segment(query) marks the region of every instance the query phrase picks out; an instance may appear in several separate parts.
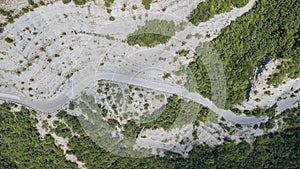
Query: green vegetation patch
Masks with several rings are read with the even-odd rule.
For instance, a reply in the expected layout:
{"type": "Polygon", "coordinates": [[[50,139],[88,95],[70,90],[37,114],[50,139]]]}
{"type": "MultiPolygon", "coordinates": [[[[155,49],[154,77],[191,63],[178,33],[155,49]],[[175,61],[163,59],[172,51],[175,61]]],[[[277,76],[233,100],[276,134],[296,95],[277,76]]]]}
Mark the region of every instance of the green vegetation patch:
{"type": "Polygon", "coordinates": [[[171,37],[175,35],[176,31],[181,27],[175,25],[174,21],[170,21],[164,20],[154,19],[156,20],[152,20],[146,21],[144,26],[140,27],[134,32],[128,35],[127,39],[127,43],[130,45],[134,45],[139,44],[137,45],[143,46],[152,47],[158,44],[165,44],[171,37]]]}
{"type": "Polygon", "coordinates": [[[66,4],[71,2],[71,0],[62,0],[63,3],[66,4]]]}
{"type": "Polygon", "coordinates": [[[28,0],[28,2],[30,5],[34,5],[34,1],[32,0],[28,0]]]}
{"type": "Polygon", "coordinates": [[[76,133],[80,134],[80,135],[85,133],[83,129],[80,125],[80,123],[77,117],[72,116],[67,114],[66,112],[62,111],[60,112],[59,112],[56,116],[61,119],[67,124],[68,124],[69,128],[72,128],[72,131],[76,133]]]}
{"type": "Polygon", "coordinates": [[[289,78],[295,79],[296,78],[300,77],[300,55],[299,57],[300,50],[299,46],[295,47],[293,48],[295,48],[291,53],[289,57],[285,60],[283,62],[280,66],[277,67],[277,71],[269,77],[267,78],[268,82],[267,83],[276,87],[280,85],[283,81],[284,79],[289,78]],[[291,60],[291,57],[295,57],[293,58],[291,60]]]}
{"type": "Polygon", "coordinates": [[[55,128],[52,130],[59,136],[65,138],[71,135],[71,130],[64,124],[58,121],[56,121],[54,122],[55,128]]]}
{"type": "Polygon", "coordinates": [[[239,114],[244,114],[248,116],[262,117],[267,116],[270,118],[276,117],[275,116],[276,112],[277,104],[275,104],[271,107],[266,107],[256,108],[250,111],[251,110],[246,110],[242,111],[237,108],[234,108],[230,110],[236,114],[241,115],[239,114]]]}
{"type": "Polygon", "coordinates": [[[39,1],[35,3],[34,0],[28,0],[28,5],[24,7],[19,11],[18,12],[13,10],[7,10],[0,8],[0,14],[4,16],[5,16],[5,22],[0,23],[0,33],[4,32],[3,31],[3,27],[10,23],[13,23],[15,19],[16,19],[22,16],[26,13],[30,11],[33,11],[34,8],[38,8],[40,6],[44,6],[50,3],[46,3],[43,1],[39,1]]]}
{"type": "MultiPolygon", "coordinates": [[[[300,126],[300,106],[298,106],[291,109],[288,109],[278,115],[274,116],[276,115],[270,116],[270,117],[268,121],[259,125],[255,125],[254,128],[258,128],[265,130],[272,129],[276,126],[278,126],[278,131],[283,131],[290,128],[299,128],[300,126]]],[[[270,112],[270,110],[266,110],[266,113],[270,112]]],[[[275,109],[274,106],[270,109],[275,109]]],[[[272,114],[275,114],[275,110],[274,113],[272,114]]]]}
{"type": "Polygon", "coordinates": [[[221,59],[220,59],[216,50],[210,43],[202,43],[195,49],[195,56],[194,60],[189,64],[187,74],[188,72],[188,78],[185,87],[192,92],[198,92],[205,97],[211,99],[216,105],[220,107],[224,107],[226,103],[226,78],[223,67],[221,59]]]}
{"type": "Polygon", "coordinates": [[[46,135],[44,139],[40,137],[36,129],[37,120],[33,118],[34,112],[28,110],[23,107],[20,112],[13,113],[9,110],[16,105],[8,104],[0,104],[0,109],[0,168],[75,168],[78,166],[76,164],[66,160],[64,155],[61,149],[57,147],[54,143],[54,139],[50,135],[46,135]]]}
{"type": "Polygon", "coordinates": [[[146,7],[144,8],[147,9],[147,10],[151,8],[150,7],[152,2],[152,0],[142,0],[142,4],[146,7]]]}
{"type": "MultiPolygon", "coordinates": [[[[286,60],[283,66],[279,67],[279,72],[270,78],[270,83],[274,83],[277,84],[282,82],[283,77],[288,77],[293,78],[299,76],[300,66],[299,68],[300,62],[299,56],[300,50],[298,43],[300,38],[300,19],[299,15],[300,7],[300,1],[294,0],[262,0],[256,2],[255,6],[250,11],[239,18],[229,26],[223,29],[220,35],[213,42],[214,45],[222,61],[226,75],[227,83],[226,97],[227,99],[227,108],[230,108],[244,100],[249,82],[249,78],[253,76],[256,67],[265,63],[265,59],[276,57],[286,60]]],[[[209,78],[197,78],[199,90],[202,90],[209,94],[209,78]]],[[[195,67],[193,62],[190,67],[200,74],[205,73],[201,65],[195,67]]]]}
{"type": "Polygon", "coordinates": [[[201,56],[198,56],[194,61],[189,64],[189,68],[191,71],[191,72],[188,77],[187,82],[185,85],[186,88],[192,91],[191,88],[195,87],[196,86],[198,92],[202,95],[207,98],[211,98],[211,84],[210,80],[209,75],[204,64],[201,59],[201,56]],[[194,82],[195,81],[197,82],[194,82]]]}
{"type": "MultiPolygon", "coordinates": [[[[73,3],[77,5],[83,5],[90,0],[73,0],[73,3]]],[[[66,4],[70,3],[72,0],[62,0],[63,3],[66,4]]]]}
{"type": "Polygon", "coordinates": [[[110,7],[114,2],[114,0],[104,0],[105,4],[106,7],[110,7]]]}
{"type": "Polygon", "coordinates": [[[197,124],[201,121],[204,122],[208,120],[209,109],[206,108],[196,103],[192,102],[188,102],[184,100],[178,98],[178,96],[173,96],[168,99],[168,103],[159,110],[152,115],[148,115],[142,118],[140,123],[137,124],[136,122],[132,120],[127,123],[124,127],[124,135],[132,137],[136,137],[142,129],[149,129],[162,128],[165,130],[170,130],[174,128],[179,128],[185,125],[194,123],[197,124]]]}
{"type": "Polygon", "coordinates": [[[192,24],[197,25],[201,22],[203,22],[207,21],[215,16],[215,15],[223,13],[228,12],[234,8],[235,7],[239,8],[245,6],[248,2],[250,0],[206,0],[208,1],[200,2],[197,7],[197,8],[194,9],[188,17],[188,19],[192,24]]]}
{"type": "Polygon", "coordinates": [[[73,0],[74,4],[79,5],[83,5],[88,1],[84,0],[73,0]]]}
{"type": "Polygon", "coordinates": [[[14,41],[14,40],[8,37],[6,37],[5,40],[7,43],[13,43],[14,41]]]}
{"type": "Polygon", "coordinates": [[[175,53],[181,56],[187,56],[189,54],[190,50],[186,50],[185,49],[178,51],[175,53]]]}
{"type": "Polygon", "coordinates": [[[298,104],[298,107],[290,109],[287,110],[283,112],[279,115],[274,118],[276,119],[280,119],[281,117],[284,122],[285,123],[281,125],[283,126],[279,126],[283,129],[282,130],[290,128],[296,128],[296,127],[300,128],[300,107],[298,104]]]}

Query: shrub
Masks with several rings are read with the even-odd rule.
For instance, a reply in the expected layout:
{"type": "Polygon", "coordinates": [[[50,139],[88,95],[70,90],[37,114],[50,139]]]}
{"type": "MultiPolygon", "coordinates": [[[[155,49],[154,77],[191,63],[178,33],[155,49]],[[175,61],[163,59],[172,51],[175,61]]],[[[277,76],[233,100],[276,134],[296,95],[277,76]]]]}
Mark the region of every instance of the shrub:
{"type": "Polygon", "coordinates": [[[5,40],[7,43],[12,43],[14,40],[8,37],[6,37],[5,40]]]}
{"type": "Polygon", "coordinates": [[[79,5],[84,5],[86,2],[86,0],[73,0],[74,4],[79,5]]]}
{"type": "Polygon", "coordinates": [[[63,3],[66,4],[71,2],[71,0],[62,0],[63,3]]]}

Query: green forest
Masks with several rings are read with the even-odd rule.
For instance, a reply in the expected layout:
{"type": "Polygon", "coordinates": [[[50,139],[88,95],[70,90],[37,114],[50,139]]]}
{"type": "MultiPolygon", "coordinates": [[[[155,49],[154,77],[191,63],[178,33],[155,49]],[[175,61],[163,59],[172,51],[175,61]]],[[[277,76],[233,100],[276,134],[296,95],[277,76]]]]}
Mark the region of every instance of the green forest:
{"type": "Polygon", "coordinates": [[[220,14],[225,12],[229,12],[231,10],[236,7],[239,8],[244,7],[248,2],[248,0],[207,0],[198,4],[197,8],[194,9],[188,17],[188,19],[191,23],[195,25],[199,25],[200,22],[205,22],[214,17],[215,15],[220,14]]]}
{"type": "Polygon", "coordinates": [[[14,113],[10,110],[16,107],[16,105],[10,104],[1,104],[0,107],[0,168],[10,169],[15,168],[76,168],[77,165],[66,160],[61,149],[54,144],[54,140],[51,135],[46,135],[45,138],[41,138],[37,131],[35,126],[38,120],[34,119],[35,112],[22,107],[21,111],[14,113]]]}
{"type": "Polygon", "coordinates": [[[237,145],[229,141],[213,149],[207,146],[195,146],[187,159],[184,159],[180,156],[175,154],[169,153],[163,158],[153,157],[140,159],[119,157],[104,150],[90,140],[87,136],[80,138],[76,138],[69,144],[72,149],[71,153],[75,153],[78,158],[86,163],[88,168],[130,168],[134,169],[139,168],[167,168],[165,169],[180,168],[194,169],[205,168],[252,168],[297,168],[299,164],[300,149],[298,145],[300,138],[299,134],[300,128],[292,128],[279,133],[270,134],[259,138],[255,141],[252,148],[247,142],[242,142],[237,145]]]}
{"type": "Polygon", "coordinates": [[[194,61],[189,64],[187,74],[188,72],[188,77],[185,86],[187,89],[193,92],[198,92],[205,97],[213,101],[216,105],[220,107],[224,107],[226,103],[226,77],[224,73],[224,68],[216,50],[215,50],[214,46],[209,43],[202,43],[195,49],[195,57],[194,61]]]}
{"type": "MultiPolygon", "coordinates": [[[[194,146],[194,148],[190,153],[188,158],[184,159],[179,155],[172,153],[166,153],[166,157],[130,158],[120,157],[109,152],[100,147],[92,141],[90,137],[85,133],[76,117],[61,112],[58,117],[66,122],[76,133],[80,134],[80,137],[73,137],[68,145],[71,149],[68,153],[77,155],[78,159],[85,163],[87,168],[112,168],[117,169],[126,168],[164,168],[168,169],[177,168],[197,169],[202,168],[276,168],[297,168],[300,164],[299,158],[300,156],[300,149],[299,145],[300,139],[300,127],[298,122],[300,119],[299,115],[300,109],[297,108],[283,112],[282,116],[286,122],[284,128],[278,132],[273,133],[257,138],[252,146],[243,141],[237,145],[228,140],[223,144],[212,149],[206,145],[198,146],[194,146]],[[296,114],[291,118],[286,117],[291,114],[296,114]]],[[[1,149],[0,154],[0,168],[77,168],[77,165],[66,161],[60,149],[54,145],[54,139],[48,134],[44,139],[40,138],[35,127],[36,121],[34,118],[35,112],[28,110],[23,107],[20,112],[12,113],[10,110],[16,106],[12,104],[2,104],[0,111],[1,118],[0,119],[0,145],[1,149]]]]}
{"type": "MultiPolygon", "coordinates": [[[[299,77],[300,73],[300,50],[299,46],[300,32],[300,1],[296,0],[261,0],[256,2],[255,6],[247,13],[240,17],[229,26],[224,28],[216,39],[212,42],[222,61],[226,75],[227,87],[226,93],[227,103],[227,108],[230,108],[244,100],[249,82],[249,78],[253,76],[256,67],[264,63],[265,59],[280,58],[284,60],[284,62],[281,66],[277,67],[278,71],[274,75],[269,78],[269,83],[276,86],[281,83],[284,78],[288,77],[292,78],[299,77]]],[[[202,67],[201,59],[196,58],[194,62],[191,63],[190,68],[193,72],[199,72],[198,74],[204,73],[204,78],[199,78],[197,79],[199,86],[201,94],[208,95],[210,91],[210,83],[204,70],[197,68],[202,67]]]]}

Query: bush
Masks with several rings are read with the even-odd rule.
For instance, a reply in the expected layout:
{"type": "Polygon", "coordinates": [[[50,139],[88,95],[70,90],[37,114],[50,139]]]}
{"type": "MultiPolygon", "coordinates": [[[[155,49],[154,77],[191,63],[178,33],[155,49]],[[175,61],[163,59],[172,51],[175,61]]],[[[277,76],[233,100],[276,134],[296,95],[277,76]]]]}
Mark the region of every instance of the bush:
{"type": "Polygon", "coordinates": [[[63,3],[66,4],[71,2],[71,0],[62,0],[63,3]]]}
{"type": "Polygon", "coordinates": [[[74,4],[79,5],[84,5],[86,2],[86,0],[73,0],[74,4]]]}
{"type": "Polygon", "coordinates": [[[34,5],[35,4],[33,0],[28,0],[29,5],[34,5]]]}
{"type": "Polygon", "coordinates": [[[110,7],[114,2],[114,0],[103,0],[105,1],[105,5],[106,7],[110,7]]]}
{"type": "Polygon", "coordinates": [[[11,43],[15,41],[14,40],[8,37],[6,37],[5,40],[7,43],[11,43]]]}
{"type": "Polygon", "coordinates": [[[114,21],[115,19],[115,17],[111,16],[109,18],[110,21],[114,21]]]}
{"type": "Polygon", "coordinates": [[[142,0],[142,4],[146,7],[144,8],[148,10],[149,8],[150,10],[150,6],[152,2],[152,0],[142,0]]]}

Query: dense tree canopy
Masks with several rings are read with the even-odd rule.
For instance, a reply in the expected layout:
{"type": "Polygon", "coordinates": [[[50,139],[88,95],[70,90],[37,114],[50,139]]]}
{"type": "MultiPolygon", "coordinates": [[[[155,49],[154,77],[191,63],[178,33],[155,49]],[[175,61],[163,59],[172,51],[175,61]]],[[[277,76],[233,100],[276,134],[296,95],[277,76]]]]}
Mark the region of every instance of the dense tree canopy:
{"type": "MultiPolygon", "coordinates": [[[[299,160],[300,152],[299,141],[300,143],[299,107],[284,112],[278,118],[284,118],[285,123],[285,127],[278,132],[259,137],[255,140],[252,146],[244,141],[236,145],[228,140],[221,145],[214,148],[208,147],[207,145],[195,146],[186,159],[176,154],[166,152],[166,156],[162,158],[157,157],[139,158],[132,158],[120,157],[105,150],[98,145],[85,133],[76,117],[68,115],[63,112],[59,113],[58,117],[66,122],[80,137],[76,136],[72,138],[68,145],[72,149],[67,152],[76,155],[80,161],[84,162],[87,168],[116,168],[120,169],[124,168],[164,168],[168,169],[177,168],[186,168],[190,169],[207,168],[297,168],[300,164],[299,160]]],[[[54,145],[54,140],[49,134],[43,139],[40,138],[35,128],[36,121],[33,118],[34,113],[22,107],[21,112],[11,113],[10,110],[14,105],[5,104],[1,106],[0,131],[0,168],[78,168],[75,164],[66,161],[64,156],[59,148],[54,145]]]]}
{"type": "Polygon", "coordinates": [[[33,118],[34,112],[28,110],[23,107],[20,112],[12,113],[11,109],[15,106],[10,104],[2,104],[0,107],[0,168],[67,168],[75,168],[78,166],[76,164],[66,160],[66,159],[61,149],[54,144],[54,140],[51,135],[47,135],[43,140],[39,135],[35,127],[37,121],[33,118]]]}
{"type": "MultiPolygon", "coordinates": [[[[221,58],[225,71],[227,82],[227,108],[231,107],[244,100],[249,82],[249,80],[254,74],[255,68],[263,63],[267,58],[281,58],[284,60],[284,64],[280,67],[278,67],[278,71],[274,76],[270,77],[270,83],[276,85],[282,82],[283,78],[287,76],[293,78],[300,76],[300,55],[299,57],[300,50],[299,46],[300,32],[300,1],[296,0],[261,0],[256,2],[255,6],[247,13],[240,17],[229,26],[223,29],[220,34],[213,42],[213,43],[221,58]]],[[[199,81],[199,87],[204,95],[208,95],[210,88],[206,75],[204,73],[204,78],[199,81]]],[[[200,60],[197,60],[190,65],[192,70],[206,73],[205,70],[198,69],[201,65],[200,60]]]]}

